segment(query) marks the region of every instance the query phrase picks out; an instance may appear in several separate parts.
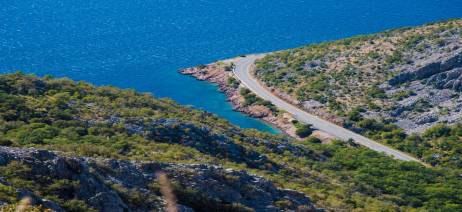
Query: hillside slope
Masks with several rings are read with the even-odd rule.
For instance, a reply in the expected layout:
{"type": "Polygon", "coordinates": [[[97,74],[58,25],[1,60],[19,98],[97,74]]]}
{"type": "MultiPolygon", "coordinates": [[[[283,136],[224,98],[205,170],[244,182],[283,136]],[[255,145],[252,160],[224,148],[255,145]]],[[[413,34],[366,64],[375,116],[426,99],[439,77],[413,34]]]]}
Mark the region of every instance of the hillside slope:
{"type": "Polygon", "coordinates": [[[392,30],[371,35],[357,36],[352,38],[312,45],[271,54],[258,62],[255,74],[266,86],[273,88],[283,96],[309,111],[327,118],[337,117],[334,121],[348,125],[362,117],[384,120],[388,123],[394,123],[408,132],[420,132],[438,123],[455,123],[461,120],[462,98],[460,94],[462,87],[462,20],[457,19],[417,27],[392,30]]]}
{"type": "Polygon", "coordinates": [[[461,80],[462,76],[462,20],[456,19],[412,28],[405,28],[302,47],[270,54],[257,62],[254,75],[266,86],[279,96],[311,113],[338,124],[371,138],[412,154],[420,159],[433,165],[444,165],[461,168],[461,138],[459,133],[461,128],[462,112],[461,80]]]}
{"type": "Polygon", "coordinates": [[[108,209],[144,211],[162,209],[165,205],[165,199],[156,173],[164,171],[172,187],[173,193],[182,209],[243,211],[286,210],[314,210],[319,207],[334,211],[425,210],[462,210],[462,184],[459,179],[461,171],[445,165],[429,169],[417,163],[396,161],[384,155],[351,144],[335,141],[330,144],[322,144],[314,137],[303,141],[295,141],[283,135],[276,136],[252,130],[243,130],[212,114],[179,105],[168,99],[157,99],[148,94],[108,87],[95,87],[83,82],[76,82],[66,79],[42,78],[16,73],[0,76],[0,145],[0,200],[8,209],[25,195],[32,196],[32,203],[56,210],[80,211],[108,209]]]}
{"type": "Polygon", "coordinates": [[[156,181],[160,174],[167,174],[174,183],[171,188],[177,195],[181,203],[190,206],[176,205],[181,210],[192,210],[188,207],[204,210],[220,211],[224,210],[241,211],[247,211],[254,209],[260,211],[281,209],[272,204],[276,201],[289,201],[298,206],[303,204],[306,210],[314,210],[309,199],[301,193],[289,190],[279,190],[270,182],[257,176],[238,171],[224,169],[216,166],[199,164],[193,165],[149,162],[123,161],[111,159],[78,158],[62,157],[48,151],[31,149],[21,149],[0,147],[0,155],[2,159],[0,169],[5,177],[2,182],[3,190],[7,189],[19,197],[30,196],[33,204],[40,204],[55,211],[74,210],[123,211],[162,211],[168,202],[158,192],[163,185],[156,181]],[[37,185],[29,185],[33,182],[41,182],[37,185]],[[38,195],[47,197],[52,200],[44,199],[38,195]],[[17,188],[16,192],[10,188],[17,188]],[[21,188],[18,184],[23,184],[21,188]]]}

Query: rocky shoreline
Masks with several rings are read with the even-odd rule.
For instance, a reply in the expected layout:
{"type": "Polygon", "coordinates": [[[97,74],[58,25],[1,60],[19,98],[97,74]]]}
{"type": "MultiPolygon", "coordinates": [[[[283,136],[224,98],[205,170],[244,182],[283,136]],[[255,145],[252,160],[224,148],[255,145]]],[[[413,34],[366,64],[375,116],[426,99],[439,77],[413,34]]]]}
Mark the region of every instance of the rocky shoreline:
{"type": "MultiPolygon", "coordinates": [[[[206,65],[202,65],[195,67],[183,69],[179,71],[181,74],[190,75],[201,81],[207,81],[218,85],[220,91],[224,93],[227,97],[227,99],[232,105],[234,110],[240,112],[244,113],[252,117],[260,119],[276,127],[293,138],[301,139],[295,133],[296,128],[292,123],[293,118],[290,114],[283,112],[274,113],[270,108],[263,105],[245,105],[245,98],[239,93],[241,85],[235,84],[234,86],[229,83],[234,78],[232,71],[229,70],[233,63],[233,59],[222,61],[206,65]]],[[[315,133],[316,136],[321,133],[315,133]]]]}

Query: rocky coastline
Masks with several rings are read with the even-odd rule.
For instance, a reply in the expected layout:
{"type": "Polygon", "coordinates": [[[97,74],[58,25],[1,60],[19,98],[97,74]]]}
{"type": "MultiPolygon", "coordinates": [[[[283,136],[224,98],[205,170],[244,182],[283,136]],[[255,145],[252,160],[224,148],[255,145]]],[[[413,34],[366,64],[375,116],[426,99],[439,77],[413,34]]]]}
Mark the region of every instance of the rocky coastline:
{"type": "MultiPolygon", "coordinates": [[[[183,69],[179,71],[182,74],[191,76],[202,81],[207,81],[218,85],[220,91],[224,93],[227,97],[227,99],[232,105],[234,110],[240,112],[244,113],[252,117],[260,119],[276,127],[288,135],[295,138],[302,139],[295,134],[296,127],[292,123],[293,118],[290,114],[281,111],[277,113],[274,112],[269,108],[263,105],[245,105],[245,99],[239,92],[242,85],[235,84],[235,87],[229,83],[234,78],[232,71],[229,70],[233,63],[233,59],[221,61],[205,65],[200,65],[195,67],[183,69]]],[[[318,131],[315,135],[321,134],[318,131]]]]}

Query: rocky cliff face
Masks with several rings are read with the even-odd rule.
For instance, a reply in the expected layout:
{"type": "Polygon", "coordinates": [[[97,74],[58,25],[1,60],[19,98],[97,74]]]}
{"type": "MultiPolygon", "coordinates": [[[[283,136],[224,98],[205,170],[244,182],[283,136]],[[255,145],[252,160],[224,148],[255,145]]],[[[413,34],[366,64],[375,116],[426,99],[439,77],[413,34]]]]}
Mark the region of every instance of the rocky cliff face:
{"type": "MultiPolygon", "coordinates": [[[[40,183],[48,183],[42,179],[66,180],[75,184],[72,188],[63,188],[56,194],[68,201],[75,199],[82,200],[91,207],[100,211],[162,211],[166,203],[160,192],[157,182],[157,174],[161,172],[166,174],[171,183],[178,202],[180,211],[192,211],[196,209],[225,210],[242,210],[273,211],[303,209],[309,211],[315,210],[308,197],[298,192],[278,189],[269,181],[257,176],[249,174],[243,171],[236,171],[229,169],[224,169],[218,166],[204,165],[169,164],[165,163],[128,161],[105,159],[65,157],[53,152],[43,150],[0,147],[0,169],[15,163],[28,167],[27,173],[17,174],[17,178],[22,178],[40,183]],[[291,204],[277,204],[280,202],[288,202],[291,204]]],[[[2,177],[0,182],[3,186],[15,188],[18,198],[32,197],[32,204],[42,205],[46,208],[56,211],[65,211],[62,207],[57,203],[40,196],[39,192],[26,188],[18,187],[18,179],[13,179],[9,176],[5,177],[1,172],[2,177]]]]}
{"type": "Polygon", "coordinates": [[[399,84],[408,82],[416,80],[421,80],[428,79],[426,83],[434,85],[438,88],[441,89],[445,88],[452,89],[456,91],[461,91],[461,80],[460,82],[462,72],[460,68],[462,67],[462,51],[457,51],[459,52],[454,52],[454,54],[441,59],[432,60],[432,61],[424,65],[420,68],[403,72],[394,77],[388,81],[390,85],[395,86],[399,84]]]}
{"type": "Polygon", "coordinates": [[[411,132],[417,131],[421,131],[439,122],[443,122],[454,123],[460,120],[461,114],[460,108],[462,101],[459,94],[462,90],[462,51],[459,50],[441,57],[437,56],[424,62],[416,68],[405,71],[390,79],[385,87],[390,96],[401,92],[412,91],[412,95],[406,97],[401,100],[396,102],[394,109],[388,114],[397,119],[397,125],[411,132]]]}
{"type": "Polygon", "coordinates": [[[427,83],[427,85],[434,85],[436,88],[441,89],[451,89],[458,92],[462,91],[462,68],[457,68],[459,69],[455,69],[437,74],[434,75],[428,78],[427,83]]]}

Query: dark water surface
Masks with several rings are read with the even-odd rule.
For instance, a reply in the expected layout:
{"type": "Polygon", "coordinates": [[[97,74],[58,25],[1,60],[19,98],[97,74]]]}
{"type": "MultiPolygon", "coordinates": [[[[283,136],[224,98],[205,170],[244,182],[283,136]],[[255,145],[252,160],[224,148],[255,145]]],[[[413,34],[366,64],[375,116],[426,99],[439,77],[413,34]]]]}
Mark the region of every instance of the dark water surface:
{"type": "Polygon", "coordinates": [[[247,53],[264,52],[289,48],[310,43],[341,38],[358,34],[372,33],[391,28],[416,25],[449,18],[462,17],[462,0],[352,0],[348,1],[336,0],[195,0],[0,0],[0,72],[10,72],[18,70],[35,73],[39,75],[49,74],[68,77],[78,80],[85,80],[98,85],[112,85],[152,93],[158,97],[169,97],[183,104],[191,105],[217,114],[244,128],[252,128],[272,132],[277,132],[273,128],[259,121],[233,111],[223,95],[217,91],[216,87],[204,82],[200,82],[177,73],[179,68],[192,66],[247,53]]]}

